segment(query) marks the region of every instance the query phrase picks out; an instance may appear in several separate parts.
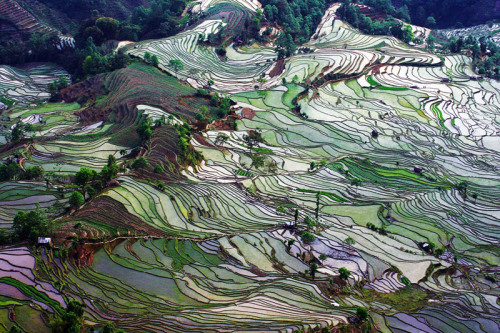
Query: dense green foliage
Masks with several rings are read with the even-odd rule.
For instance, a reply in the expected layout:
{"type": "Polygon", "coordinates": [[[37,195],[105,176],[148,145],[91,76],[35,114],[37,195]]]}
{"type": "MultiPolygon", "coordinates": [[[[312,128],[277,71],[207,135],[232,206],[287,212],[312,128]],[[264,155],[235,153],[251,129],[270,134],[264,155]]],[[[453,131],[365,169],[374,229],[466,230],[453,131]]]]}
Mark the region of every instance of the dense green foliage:
{"type": "Polygon", "coordinates": [[[78,191],[74,191],[71,195],[69,199],[69,203],[72,207],[76,209],[83,205],[85,201],[83,195],[78,191]]]}
{"type": "Polygon", "coordinates": [[[486,23],[489,20],[498,20],[499,14],[495,0],[449,0],[445,1],[439,0],[404,0],[407,7],[413,23],[418,25],[441,28],[449,28],[453,27],[458,28],[465,26],[469,26],[486,23]]]}
{"type": "Polygon", "coordinates": [[[374,20],[359,11],[358,7],[348,3],[345,3],[339,8],[338,13],[342,19],[364,32],[368,34],[377,35],[388,35],[390,34],[398,38],[407,43],[413,41],[413,35],[411,27],[403,24],[392,17],[389,17],[385,20],[380,21],[374,20]]]}
{"type": "Polygon", "coordinates": [[[0,181],[15,180],[30,180],[37,179],[41,178],[44,174],[44,170],[40,166],[26,167],[24,169],[16,162],[14,161],[8,164],[0,164],[0,181]]]}
{"type": "Polygon", "coordinates": [[[264,9],[264,14],[269,21],[275,21],[282,27],[287,39],[289,34],[296,43],[301,44],[307,40],[314,31],[317,25],[320,21],[325,11],[330,4],[328,1],[322,0],[291,0],[287,1],[281,0],[263,0],[261,3],[264,9]]]}
{"type": "Polygon", "coordinates": [[[203,158],[202,154],[194,149],[194,147],[189,143],[192,137],[191,132],[191,128],[188,124],[184,124],[180,126],[176,124],[175,126],[178,134],[179,135],[178,144],[180,150],[180,154],[179,158],[180,162],[186,166],[196,166],[200,163],[203,158]]]}
{"type": "Polygon", "coordinates": [[[468,36],[470,37],[457,39],[453,36],[446,45],[450,52],[457,53],[465,52],[471,55],[474,61],[474,64],[478,73],[484,75],[498,79],[500,79],[500,47],[494,42],[483,37],[478,39],[472,36],[468,36]]]}
{"type": "Polygon", "coordinates": [[[186,4],[185,0],[154,0],[149,8],[147,8],[140,6],[134,9],[130,21],[134,26],[139,27],[137,34],[140,39],[149,38],[160,38],[172,35],[179,31],[179,20],[178,18],[184,9],[186,4]]]}
{"type": "Polygon", "coordinates": [[[50,323],[51,331],[53,333],[77,333],[81,331],[82,321],[84,310],[82,309],[86,306],[76,301],[70,301],[67,306],[66,310],[63,310],[61,315],[57,315],[50,323]]]}
{"type": "Polygon", "coordinates": [[[28,241],[34,244],[39,236],[47,236],[49,229],[49,221],[46,216],[45,213],[39,210],[33,210],[27,212],[23,211],[19,211],[14,218],[13,223],[13,238],[20,241],[28,241]]]}
{"type": "Polygon", "coordinates": [[[470,26],[484,23],[490,20],[498,19],[498,10],[495,5],[495,0],[450,0],[446,1],[436,0],[404,0],[400,1],[392,0],[362,0],[358,1],[354,0],[353,3],[357,2],[365,4],[385,15],[399,18],[407,22],[431,28],[460,28],[466,26],[470,26]]]}

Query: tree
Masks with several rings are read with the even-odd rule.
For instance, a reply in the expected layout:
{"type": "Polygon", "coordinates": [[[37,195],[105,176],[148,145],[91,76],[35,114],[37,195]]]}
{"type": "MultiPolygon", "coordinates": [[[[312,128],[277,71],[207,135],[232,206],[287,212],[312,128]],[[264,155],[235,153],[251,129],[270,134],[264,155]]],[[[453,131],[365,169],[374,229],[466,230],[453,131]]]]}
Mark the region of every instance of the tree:
{"type": "Polygon", "coordinates": [[[225,143],[229,140],[229,136],[224,133],[219,133],[216,138],[215,140],[215,144],[218,145],[224,146],[225,143]]]}
{"type": "Polygon", "coordinates": [[[347,237],[344,241],[346,244],[351,246],[355,244],[355,240],[351,237],[347,237]]]}
{"type": "Polygon", "coordinates": [[[318,268],[318,265],[316,263],[312,263],[310,266],[310,273],[313,280],[315,279],[315,275],[318,268]]]}
{"type": "Polygon", "coordinates": [[[197,113],[195,116],[195,118],[196,120],[202,122],[200,121],[205,121],[206,119],[206,117],[201,113],[197,113]]]}
{"type": "Polygon", "coordinates": [[[136,130],[137,134],[138,133],[142,140],[149,140],[152,136],[153,133],[151,127],[151,120],[149,119],[143,119],[140,123],[136,130]]]}
{"type": "Polygon", "coordinates": [[[78,191],[74,191],[71,195],[69,199],[69,203],[73,208],[77,209],[83,205],[85,201],[84,198],[84,196],[78,191]]]}
{"type": "Polygon", "coordinates": [[[160,191],[165,191],[166,187],[166,185],[162,182],[161,181],[157,183],[157,186],[160,191]]]}
{"type": "Polygon", "coordinates": [[[249,158],[250,157],[252,162],[249,168],[250,170],[253,166],[256,169],[258,169],[264,166],[265,162],[265,156],[261,154],[249,154],[249,158]]]}
{"type": "Polygon", "coordinates": [[[102,331],[102,333],[114,333],[115,331],[115,326],[111,323],[107,323],[104,327],[102,331]]]}
{"type": "Polygon", "coordinates": [[[114,155],[110,154],[108,155],[107,166],[109,166],[110,167],[116,164],[116,157],[114,155]]]}
{"type": "Polygon", "coordinates": [[[23,331],[16,325],[14,325],[14,327],[13,325],[9,331],[9,333],[22,333],[23,331]]]}
{"type": "Polygon", "coordinates": [[[277,214],[280,215],[285,215],[287,212],[286,208],[282,205],[280,205],[276,210],[277,214]]]}
{"type": "Polygon", "coordinates": [[[20,120],[15,124],[15,125],[10,135],[12,143],[13,142],[17,142],[21,140],[24,136],[25,128],[26,128],[24,123],[20,120]]]}
{"type": "Polygon", "coordinates": [[[68,303],[68,304],[66,309],[62,311],[62,314],[56,316],[49,324],[52,333],[78,333],[81,331],[82,319],[85,305],[73,300],[68,303]]]}
{"type": "Polygon", "coordinates": [[[178,59],[173,59],[169,61],[168,67],[172,69],[173,71],[177,72],[184,69],[184,65],[182,61],[178,59]]]}
{"type": "Polygon", "coordinates": [[[324,254],[320,254],[319,258],[322,262],[323,261],[327,259],[327,256],[324,254]]]}
{"type": "Polygon", "coordinates": [[[46,216],[42,211],[36,210],[26,212],[24,211],[19,211],[14,218],[12,227],[14,232],[14,237],[20,240],[27,240],[31,243],[35,243],[38,237],[47,235],[49,230],[49,222],[46,216]]]}
{"type": "Polygon", "coordinates": [[[144,56],[144,60],[149,63],[151,59],[151,53],[147,52],[145,52],[144,56]]]}
{"type": "Polygon", "coordinates": [[[290,252],[292,246],[295,242],[295,239],[289,239],[286,244],[286,248],[287,252],[290,252]]]}
{"type": "Polygon", "coordinates": [[[100,173],[100,177],[105,181],[109,181],[113,179],[118,174],[119,168],[117,164],[115,163],[110,166],[107,165],[103,167],[103,168],[100,173]]]}
{"type": "Polygon", "coordinates": [[[429,36],[426,40],[428,47],[429,50],[432,51],[434,50],[435,46],[435,37],[431,35],[429,35],[429,36]]]}
{"type": "Polygon", "coordinates": [[[154,168],[153,172],[156,173],[160,174],[165,172],[165,171],[162,166],[161,164],[156,164],[154,168]]]}
{"type": "Polygon", "coordinates": [[[365,307],[359,306],[356,309],[356,314],[358,318],[360,321],[364,321],[368,318],[369,314],[365,307]]]}
{"type": "Polygon", "coordinates": [[[347,268],[343,267],[342,266],[339,270],[339,278],[343,280],[347,280],[349,277],[351,273],[347,268]]]}
{"type": "Polygon", "coordinates": [[[303,243],[308,244],[309,244],[315,241],[316,238],[315,235],[307,231],[304,231],[301,235],[301,239],[303,243]]]}
{"type": "Polygon", "coordinates": [[[304,223],[307,225],[308,229],[310,229],[314,228],[315,224],[314,220],[308,216],[307,215],[304,219],[304,223]]]}
{"type": "Polygon", "coordinates": [[[351,185],[354,186],[359,187],[362,183],[362,182],[359,178],[355,178],[351,180],[351,185]]]}
{"type": "Polygon", "coordinates": [[[436,21],[434,17],[433,16],[429,16],[426,20],[426,23],[427,27],[432,28],[434,28],[436,25],[436,21]]]}
{"type": "Polygon", "coordinates": [[[132,168],[135,170],[141,170],[141,175],[143,174],[144,168],[145,168],[149,167],[149,163],[146,158],[142,157],[140,157],[133,161],[132,168]]]}
{"type": "Polygon", "coordinates": [[[151,64],[156,67],[160,66],[159,65],[159,60],[157,55],[153,55],[151,58],[151,64]]]}
{"type": "Polygon", "coordinates": [[[99,17],[95,22],[95,26],[96,26],[101,30],[104,35],[105,39],[115,39],[119,27],[119,23],[116,19],[109,17],[99,17]]]}
{"type": "Polygon", "coordinates": [[[79,185],[82,188],[86,186],[88,182],[94,178],[96,174],[96,172],[87,167],[83,167],[76,173],[75,178],[75,184],[79,185]]]}
{"type": "Polygon", "coordinates": [[[249,134],[244,134],[242,137],[243,140],[248,147],[250,151],[251,151],[254,146],[258,146],[260,142],[261,143],[264,142],[264,141],[260,132],[256,131],[250,131],[249,134]]]}
{"type": "Polygon", "coordinates": [[[300,209],[296,208],[294,213],[294,217],[295,225],[296,225],[298,220],[299,214],[299,210],[300,209]]]}

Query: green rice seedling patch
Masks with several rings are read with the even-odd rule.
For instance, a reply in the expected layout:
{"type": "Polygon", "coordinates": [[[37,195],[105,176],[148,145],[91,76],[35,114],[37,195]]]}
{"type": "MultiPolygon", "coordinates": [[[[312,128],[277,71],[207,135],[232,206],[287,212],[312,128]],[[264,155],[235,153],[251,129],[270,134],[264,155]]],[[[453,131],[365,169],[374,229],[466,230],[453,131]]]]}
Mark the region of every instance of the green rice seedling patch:
{"type": "Polygon", "coordinates": [[[405,91],[410,89],[403,87],[394,87],[384,86],[376,82],[372,77],[373,76],[368,76],[366,79],[368,83],[372,84],[371,85],[376,87],[376,89],[394,91],[405,91]]]}
{"type": "Polygon", "coordinates": [[[237,169],[239,170],[235,170],[235,173],[241,176],[248,177],[253,177],[254,175],[254,174],[249,172],[245,170],[237,169]]]}

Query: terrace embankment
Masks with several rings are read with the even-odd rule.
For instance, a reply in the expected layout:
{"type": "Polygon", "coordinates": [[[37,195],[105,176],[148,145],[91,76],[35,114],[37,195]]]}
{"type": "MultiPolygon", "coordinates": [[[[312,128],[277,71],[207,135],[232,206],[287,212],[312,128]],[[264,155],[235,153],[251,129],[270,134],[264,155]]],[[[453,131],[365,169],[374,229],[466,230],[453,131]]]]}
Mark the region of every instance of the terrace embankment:
{"type": "Polygon", "coordinates": [[[165,236],[164,232],[146,223],[136,216],[128,212],[123,204],[107,196],[100,196],[92,200],[81,209],[77,211],[74,215],[61,220],[62,225],[58,230],[58,235],[57,239],[64,239],[68,236],[77,235],[84,238],[95,238],[108,236],[107,233],[116,234],[118,230],[121,233],[128,233],[141,234],[160,237],[165,236]],[[95,227],[102,226],[105,232],[95,227]],[[78,229],[74,227],[80,222],[78,229]]]}

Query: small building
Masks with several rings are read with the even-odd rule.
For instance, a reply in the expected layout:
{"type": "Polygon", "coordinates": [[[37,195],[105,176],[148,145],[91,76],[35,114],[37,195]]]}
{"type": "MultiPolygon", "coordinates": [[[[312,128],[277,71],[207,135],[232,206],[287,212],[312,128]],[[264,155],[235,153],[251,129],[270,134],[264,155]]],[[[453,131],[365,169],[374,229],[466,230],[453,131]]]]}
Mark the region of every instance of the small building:
{"type": "Polygon", "coordinates": [[[50,245],[52,244],[51,239],[50,237],[38,237],[37,244],[40,245],[50,245]]]}

